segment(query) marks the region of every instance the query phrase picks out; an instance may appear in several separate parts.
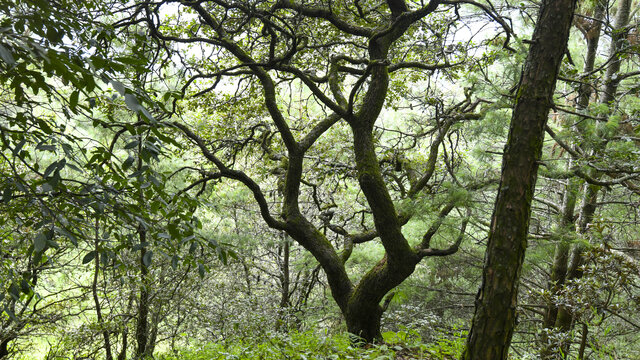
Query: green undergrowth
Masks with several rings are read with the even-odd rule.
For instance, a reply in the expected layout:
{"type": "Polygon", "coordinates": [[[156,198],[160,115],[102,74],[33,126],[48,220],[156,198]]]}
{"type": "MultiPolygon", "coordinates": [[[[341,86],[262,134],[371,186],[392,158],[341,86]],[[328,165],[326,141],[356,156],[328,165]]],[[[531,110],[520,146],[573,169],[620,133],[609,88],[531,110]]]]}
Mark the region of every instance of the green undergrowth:
{"type": "Polygon", "coordinates": [[[384,343],[376,345],[354,346],[346,333],[332,335],[320,334],[310,331],[297,333],[283,334],[273,334],[264,337],[259,341],[255,339],[224,344],[218,343],[210,343],[202,345],[193,345],[173,353],[166,353],[156,358],[160,360],[224,360],[230,359],[245,360],[297,360],[328,359],[343,360],[354,359],[373,360],[435,359],[442,360],[457,359],[464,344],[464,334],[460,334],[460,338],[441,340],[431,344],[423,344],[419,335],[411,331],[387,332],[383,334],[384,343]]]}

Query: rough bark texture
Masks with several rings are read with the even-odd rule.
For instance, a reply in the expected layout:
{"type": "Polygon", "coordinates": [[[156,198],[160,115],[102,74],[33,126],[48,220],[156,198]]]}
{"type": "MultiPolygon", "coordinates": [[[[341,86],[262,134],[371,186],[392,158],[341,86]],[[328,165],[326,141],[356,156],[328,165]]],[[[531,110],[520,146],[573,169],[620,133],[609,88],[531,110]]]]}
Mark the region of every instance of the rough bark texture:
{"type": "Polygon", "coordinates": [[[516,320],[516,310],[518,283],[527,244],[527,237],[531,206],[544,137],[544,131],[560,64],[565,51],[576,3],[576,0],[545,0],[542,4],[518,90],[507,142],[504,153],[501,180],[491,225],[481,287],[476,300],[476,308],[463,359],[507,359],[508,352],[516,320]]]}

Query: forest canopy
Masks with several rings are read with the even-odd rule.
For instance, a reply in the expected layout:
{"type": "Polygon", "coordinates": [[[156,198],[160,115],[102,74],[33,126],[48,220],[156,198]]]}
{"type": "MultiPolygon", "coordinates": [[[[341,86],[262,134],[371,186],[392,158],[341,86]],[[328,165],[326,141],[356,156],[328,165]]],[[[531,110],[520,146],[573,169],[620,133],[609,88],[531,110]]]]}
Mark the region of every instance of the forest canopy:
{"type": "Polygon", "coordinates": [[[0,10],[0,359],[138,359],[255,358],[582,359],[637,358],[640,354],[640,212],[640,86],[639,8],[637,0],[474,1],[470,0],[240,1],[2,0],[0,10]]]}

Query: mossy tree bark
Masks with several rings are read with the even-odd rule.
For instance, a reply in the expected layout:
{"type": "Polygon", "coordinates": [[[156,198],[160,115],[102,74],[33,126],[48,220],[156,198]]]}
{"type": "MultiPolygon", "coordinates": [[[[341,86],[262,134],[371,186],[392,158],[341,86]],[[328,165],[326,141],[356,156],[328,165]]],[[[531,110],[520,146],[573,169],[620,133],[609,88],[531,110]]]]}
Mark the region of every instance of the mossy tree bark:
{"type": "Polygon", "coordinates": [[[501,179],[491,224],[481,286],[476,301],[476,308],[463,359],[506,359],[516,321],[517,290],[526,248],[530,213],[544,137],[544,130],[552,103],[552,97],[561,61],[564,55],[576,4],[576,0],[544,0],[541,5],[531,44],[519,85],[508,138],[503,157],[501,179]]]}
{"type": "MultiPolygon", "coordinates": [[[[380,115],[389,94],[390,72],[405,69],[431,71],[452,66],[447,63],[427,64],[427,60],[393,63],[390,50],[412,25],[417,24],[437,8],[441,1],[434,0],[423,6],[401,0],[388,0],[383,8],[388,14],[371,20],[361,11],[362,18],[346,20],[351,12],[340,13],[331,6],[320,4],[308,5],[301,1],[276,1],[267,11],[236,3],[218,2],[214,5],[196,2],[184,2],[200,19],[201,25],[207,28],[207,41],[223,50],[235,64],[230,67],[242,69],[241,74],[250,73],[259,88],[271,123],[277,130],[281,146],[277,155],[266,150],[272,158],[281,160],[284,179],[278,192],[282,206],[276,217],[259,184],[245,173],[227,166],[212,150],[204,139],[182,122],[171,123],[196,145],[218,172],[208,175],[213,179],[226,178],[241,182],[252,192],[265,222],[271,227],[284,232],[313,255],[324,271],[333,297],[343,314],[349,331],[368,343],[380,339],[380,319],[385,308],[384,296],[409,276],[421,259],[431,256],[444,256],[457,252],[468,221],[462,220],[460,234],[447,249],[433,249],[429,243],[445,217],[456,207],[452,204],[444,205],[438,217],[417,246],[412,246],[402,233],[402,227],[412,215],[398,212],[383,176],[374,138],[374,126],[380,115]],[[360,234],[350,233],[328,221],[321,227],[313,223],[300,208],[301,184],[303,180],[305,157],[318,139],[340,121],[348,123],[351,128],[357,180],[368,204],[374,227],[360,234]],[[273,75],[298,78],[328,112],[326,118],[310,125],[308,131],[302,133],[290,127],[288,118],[278,104],[278,83],[273,75]],[[308,54],[292,62],[303,49],[310,34],[291,33],[301,22],[318,23],[331,29],[337,39],[345,39],[345,48],[357,44],[353,50],[327,58],[323,52],[319,58],[328,60],[311,71],[297,64],[308,64],[308,54]],[[356,283],[349,278],[345,264],[355,244],[379,239],[384,248],[385,256],[356,283]],[[268,38],[271,45],[268,55],[263,48],[253,50],[247,44],[234,40],[238,35],[227,33],[225,21],[229,9],[254,21],[263,21],[263,32],[256,36],[268,38]],[[321,229],[328,228],[345,238],[345,246],[340,253],[321,229]],[[286,22],[289,16],[296,25],[274,26],[274,18],[286,22]],[[279,46],[288,49],[286,54],[277,54],[279,46]],[[326,76],[320,77],[311,73],[326,70],[326,76]],[[356,82],[343,81],[349,77],[356,82]]],[[[476,106],[469,103],[439,124],[439,132],[432,142],[426,166],[421,176],[411,183],[406,197],[415,198],[428,184],[436,167],[439,147],[452,124],[462,118],[456,115],[473,113],[476,106]]],[[[153,36],[160,41],[192,43],[202,40],[163,35],[151,16],[146,21],[153,36]]],[[[486,12],[492,10],[476,3],[486,12]]],[[[500,23],[510,31],[505,22],[500,23]]]]}

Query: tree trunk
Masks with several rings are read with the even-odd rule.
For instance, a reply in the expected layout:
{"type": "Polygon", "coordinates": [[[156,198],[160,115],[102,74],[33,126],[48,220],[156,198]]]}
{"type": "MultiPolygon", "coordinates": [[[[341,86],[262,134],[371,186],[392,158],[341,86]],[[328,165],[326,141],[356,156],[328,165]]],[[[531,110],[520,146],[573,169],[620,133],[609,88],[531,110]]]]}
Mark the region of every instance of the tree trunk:
{"type": "MultiPolygon", "coordinates": [[[[149,270],[145,262],[145,257],[147,253],[147,249],[146,245],[147,239],[147,232],[143,225],[139,223],[138,230],[139,243],[142,246],[139,259],[140,280],[138,309],[137,313],[136,334],[137,347],[135,354],[135,359],[143,359],[148,355],[147,348],[149,336],[148,322],[150,295],[150,289],[149,270]]],[[[143,141],[139,141],[138,146],[138,152],[137,167],[139,171],[142,167],[143,161],[140,155],[142,151],[142,145],[143,141]]],[[[145,203],[145,196],[141,190],[138,197],[141,205],[145,203]]]]}
{"type": "Polygon", "coordinates": [[[153,354],[155,350],[155,347],[157,343],[158,328],[160,321],[159,317],[161,309],[153,314],[152,321],[152,328],[150,332],[145,351],[147,358],[153,359],[153,354]]]}
{"type": "MultiPolygon", "coordinates": [[[[147,354],[147,344],[149,336],[148,325],[149,303],[149,292],[148,269],[143,260],[147,252],[146,247],[142,247],[140,254],[139,263],[141,283],[139,290],[140,292],[138,306],[138,315],[136,327],[136,335],[137,347],[135,357],[137,359],[143,359],[147,354]]],[[[143,244],[146,242],[146,231],[140,227],[139,234],[140,243],[143,244]]]]}
{"type": "Polygon", "coordinates": [[[290,312],[290,307],[291,303],[290,298],[290,243],[286,234],[283,234],[282,239],[283,242],[279,250],[279,254],[281,258],[279,279],[281,288],[280,287],[281,294],[278,312],[278,317],[276,321],[276,331],[284,330],[288,332],[288,319],[290,312]]]}
{"type": "Polygon", "coordinates": [[[11,338],[6,338],[8,339],[3,339],[0,343],[0,359],[4,359],[8,354],[9,356],[8,345],[13,339],[11,338]]]}
{"type": "Polygon", "coordinates": [[[587,322],[582,324],[582,329],[581,340],[577,359],[580,360],[584,359],[584,353],[586,348],[588,332],[588,326],[587,322]]]}
{"type": "Polygon", "coordinates": [[[96,310],[96,314],[99,326],[103,327],[102,332],[106,354],[106,359],[109,360],[114,360],[113,359],[109,329],[105,328],[104,320],[102,315],[101,306],[97,291],[97,286],[100,269],[100,260],[99,243],[100,239],[99,232],[99,222],[96,217],[95,224],[95,241],[94,246],[95,250],[94,265],[95,263],[92,285],[92,294],[96,310]]]}
{"type": "Polygon", "coordinates": [[[363,341],[367,343],[372,343],[380,341],[382,338],[380,327],[381,326],[382,308],[373,298],[367,303],[361,302],[352,304],[349,310],[345,315],[345,320],[347,325],[347,329],[349,333],[355,336],[354,341],[355,342],[363,341]]]}
{"type": "Polygon", "coordinates": [[[412,261],[407,259],[407,267],[401,268],[391,264],[385,257],[371,270],[362,278],[349,299],[347,309],[343,313],[347,326],[348,331],[362,341],[369,343],[377,342],[382,339],[380,327],[382,317],[384,310],[380,304],[387,293],[411,275],[418,260],[412,261]]]}
{"type": "Polygon", "coordinates": [[[128,341],[128,333],[126,325],[125,325],[122,332],[122,346],[118,355],[117,360],[126,360],[127,355],[128,341]]]}
{"type": "MultiPolygon", "coordinates": [[[[541,359],[549,359],[553,357],[555,345],[549,343],[548,334],[555,326],[559,309],[553,299],[554,296],[558,295],[566,281],[569,262],[569,254],[571,246],[569,236],[575,234],[574,214],[579,186],[577,179],[573,178],[568,181],[565,190],[563,200],[562,218],[561,218],[557,229],[560,242],[556,246],[549,284],[549,291],[551,299],[548,300],[543,321],[544,330],[541,337],[541,359]]],[[[567,164],[567,169],[571,169],[572,163],[570,158],[567,164]]]]}
{"type": "Polygon", "coordinates": [[[544,132],[561,61],[564,55],[576,4],[576,0],[546,0],[542,3],[532,42],[519,85],[508,138],[503,157],[502,174],[488,240],[482,283],[476,299],[476,308],[463,359],[506,359],[515,325],[518,283],[526,248],[531,206],[544,137],[544,132]]]}

